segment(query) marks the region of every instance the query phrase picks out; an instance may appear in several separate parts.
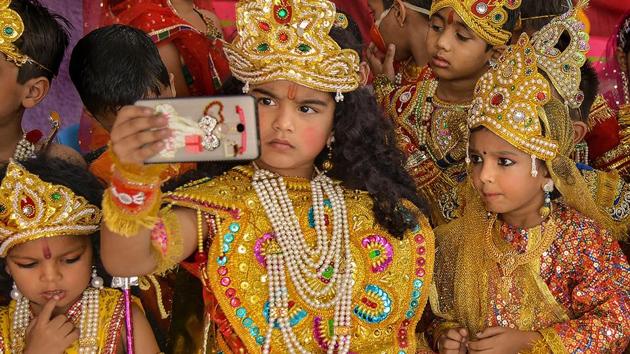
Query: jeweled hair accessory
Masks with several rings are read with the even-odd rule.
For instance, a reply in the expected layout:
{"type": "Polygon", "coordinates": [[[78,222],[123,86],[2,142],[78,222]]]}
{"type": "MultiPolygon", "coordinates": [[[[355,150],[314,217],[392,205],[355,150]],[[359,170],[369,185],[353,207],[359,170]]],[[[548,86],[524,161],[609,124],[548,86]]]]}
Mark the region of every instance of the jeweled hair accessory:
{"type": "Polygon", "coordinates": [[[70,235],[90,235],[100,228],[101,212],[98,207],[90,204],[85,198],[76,195],[67,187],[42,181],[38,176],[32,174],[23,168],[19,163],[12,161],[8,164],[6,175],[0,186],[0,257],[5,257],[12,247],[26,242],[46,237],[50,237],[70,235]]]}
{"type": "Polygon", "coordinates": [[[9,8],[11,0],[0,0],[0,51],[6,55],[9,60],[20,66],[28,61],[28,56],[21,54],[18,48],[14,44],[21,36],[24,30],[24,24],[19,14],[15,11],[9,8]]]}
{"type": "Polygon", "coordinates": [[[546,79],[538,72],[536,55],[527,35],[523,33],[517,43],[507,48],[498,61],[497,67],[485,73],[476,85],[471,113],[468,124],[471,129],[481,126],[485,127],[519,149],[542,160],[548,161],[553,159],[558,151],[558,143],[544,135],[542,121],[546,118],[542,107],[550,100],[550,88],[546,79]]]}
{"type": "Polygon", "coordinates": [[[564,14],[555,18],[532,36],[531,41],[537,53],[539,68],[545,72],[556,89],[567,105],[572,108],[579,108],[584,99],[584,93],[580,89],[581,73],[580,69],[585,63],[587,59],[586,55],[589,49],[589,36],[585,31],[585,25],[576,17],[579,9],[585,7],[588,1],[581,1],[579,4],[564,14]],[[568,46],[563,50],[556,48],[563,34],[567,33],[570,39],[568,46]]]}
{"type": "Polygon", "coordinates": [[[491,45],[501,45],[506,44],[511,37],[512,33],[503,29],[502,26],[507,22],[508,16],[506,9],[515,10],[519,8],[521,4],[521,0],[434,0],[431,7],[430,16],[444,8],[450,7],[460,16],[467,26],[475,32],[478,36],[491,45]]]}
{"type": "Polygon", "coordinates": [[[237,23],[238,35],[233,42],[224,44],[224,50],[229,61],[231,70],[234,76],[245,83],[244,91],[248,92],[250,84],[259,84],[277,80],[288,80],[320,91],[337,93],[335,98],[337,102],[343,100],[342,93],[352,91],[360,85],[359,70],[359,56],[354,50],[341,48],[329,35],[332,25],[339,22],[334,3],[326,0],[240,0],[237,6],[237,23]]]}

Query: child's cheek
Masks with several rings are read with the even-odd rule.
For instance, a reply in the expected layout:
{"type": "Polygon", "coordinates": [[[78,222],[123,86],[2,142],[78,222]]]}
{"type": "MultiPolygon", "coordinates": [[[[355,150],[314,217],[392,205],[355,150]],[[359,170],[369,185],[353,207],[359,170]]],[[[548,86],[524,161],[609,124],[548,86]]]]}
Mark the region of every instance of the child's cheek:
{"type": "Polygon", "coordinates": [[[310,150],[311,149],[316,150],[321,150],[321,147],[325,146],[328,136],[329,135],[319,127],[306,127],[302,132],[300,139],[301,143],[302,141],[302,146],[310,150]]]}

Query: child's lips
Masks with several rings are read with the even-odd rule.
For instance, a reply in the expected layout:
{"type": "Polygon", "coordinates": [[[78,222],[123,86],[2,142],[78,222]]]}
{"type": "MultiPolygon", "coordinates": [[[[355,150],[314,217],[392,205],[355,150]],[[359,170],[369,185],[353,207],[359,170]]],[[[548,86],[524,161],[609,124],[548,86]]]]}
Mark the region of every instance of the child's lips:
{"type": "Polygon", "coordinates": [[[439,68],[448,68],[450,65],[449,61],[444,58],[440,56],[434,56],[431,61],[433,65],[439,68]]]}
{"type": "Polygon", "coordinates": [[[56,290],[52,290],[46,291],[41,293],[42,297],[46,299],[46,300],[50,300],[54,298],[55,296],[59,300],[63,299],[65,297],[65,293],[67,293],[63,290],[57,289],[56,290]]]}

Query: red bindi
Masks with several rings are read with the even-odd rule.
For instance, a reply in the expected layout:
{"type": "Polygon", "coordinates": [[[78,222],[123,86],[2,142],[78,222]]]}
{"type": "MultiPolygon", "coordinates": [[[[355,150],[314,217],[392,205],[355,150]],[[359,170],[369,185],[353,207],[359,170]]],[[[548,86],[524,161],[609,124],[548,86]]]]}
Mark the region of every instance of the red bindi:
{"type": "Polygon", "coordinates": [[[452,25],[454,21],[454,10],[451,10],[448,15],[447,22],[450,26],[451,23],[452,25]]]}
{"type": "Polygon", "coordinates": [[[43,255],[45,259],[50,259],[52,256],[47,240],[44,239],[43,242],[43,255]]]}
{"type": "Polygon", "coordinates": [[[288,89],[287,96],[288,99],[290,100],[294,100],[296,96],[297,89],[297,85],[293,83],[291,83],[288,89]]]}

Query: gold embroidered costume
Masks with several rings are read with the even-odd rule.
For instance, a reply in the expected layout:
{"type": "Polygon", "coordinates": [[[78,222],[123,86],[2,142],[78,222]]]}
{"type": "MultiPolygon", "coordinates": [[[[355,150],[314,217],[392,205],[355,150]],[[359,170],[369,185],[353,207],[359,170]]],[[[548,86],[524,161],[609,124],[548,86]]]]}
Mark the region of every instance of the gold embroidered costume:
{"type": "Polygon", "coordinates": [[[436,271],[430,297],[432,309],[442,320],[436,321],[436,332],[455,327],[466,327],[473,336],[488,327],[499,326],[539,332],[543,339],[533,345],[532,353],[607,352],[620,353],[629,342],[630,318],[625,310],[628,305],[627,289],[630,284],[630,268],[617,243],[605,228],[612,224],[609,217],[596,207],[586,184],[572,160],[565,156],[572,146],[571,122],[569,118],[548,117],[543,107],[550,99],[549,83],[538,73],[533,49],[525,33],[515,45],[509,48],[500,58],[498,68],[487,73],[478,81],[469,128],[484,127],[535,159],[543,160],[561,197],[551,203],[552,213],[537,227],[523,229],[503,223],[494,215],[488,215],[470,180],[464,187],[464,208],[462,217],[437,229],[436,271]]]}
{"type": "MultiPolygon", "coordinates": [[[[248,352],[260,352],[268,328],[269,306],[267,296],[268,278],[265,266],[269,254],[277,251],[277,244],[274,240],[274,230],[252,185],[253,168],[249,166],[238,167],[211,180],[191,184],[165,196],[164,201],[168,203],[161,213],[167,216],[175,206],[200,210],[210,218],[215,228],[202,275],[207,300],[213,297],[215,304],[206,304],[214,321],[210,326],[219,328],[217,342],[221,349],[229,352],[241,347],[248,352]],[[218,309],[224,316],[216,315],[218,309]]],[[[405,234],[403,240],[395,239],[374,220],[372,209],[372,200],[366,192],[344,190],[344,197],[347,205],[352,257],[355,267],[352,301],[351,352],[413,353],[416,349],[415,327],[421,316],[428,296],[427,288],[431,280],[433,257],[433,240],[431,228],[425,218],[409,203],[405,205],[419,220],[418,228],[405,234]]],[[[332,335],[333,309],[316,309],[301,299],[293,283],[288,283],[290,324],[303,347],[312,352],[325,351],[332,335]]],[[[307,243],[311,245],[317,240],[315,216],[310,183],[305,179],[284,177],[288,192],[307,243]]],[[[330,266],[321,276],[310,280],[314,287],[320,289],[326,286],[335,274],[330,266]]],[[[271,346],[274,352],[286,351],[280,330],[273,334],[271,346]]],[[[328,233],[332,232],[333,215],[330,200],[324,200],[328,233]]],[[[162,254],[168,260],[170,251],[166,249],[162,254]]]]}

